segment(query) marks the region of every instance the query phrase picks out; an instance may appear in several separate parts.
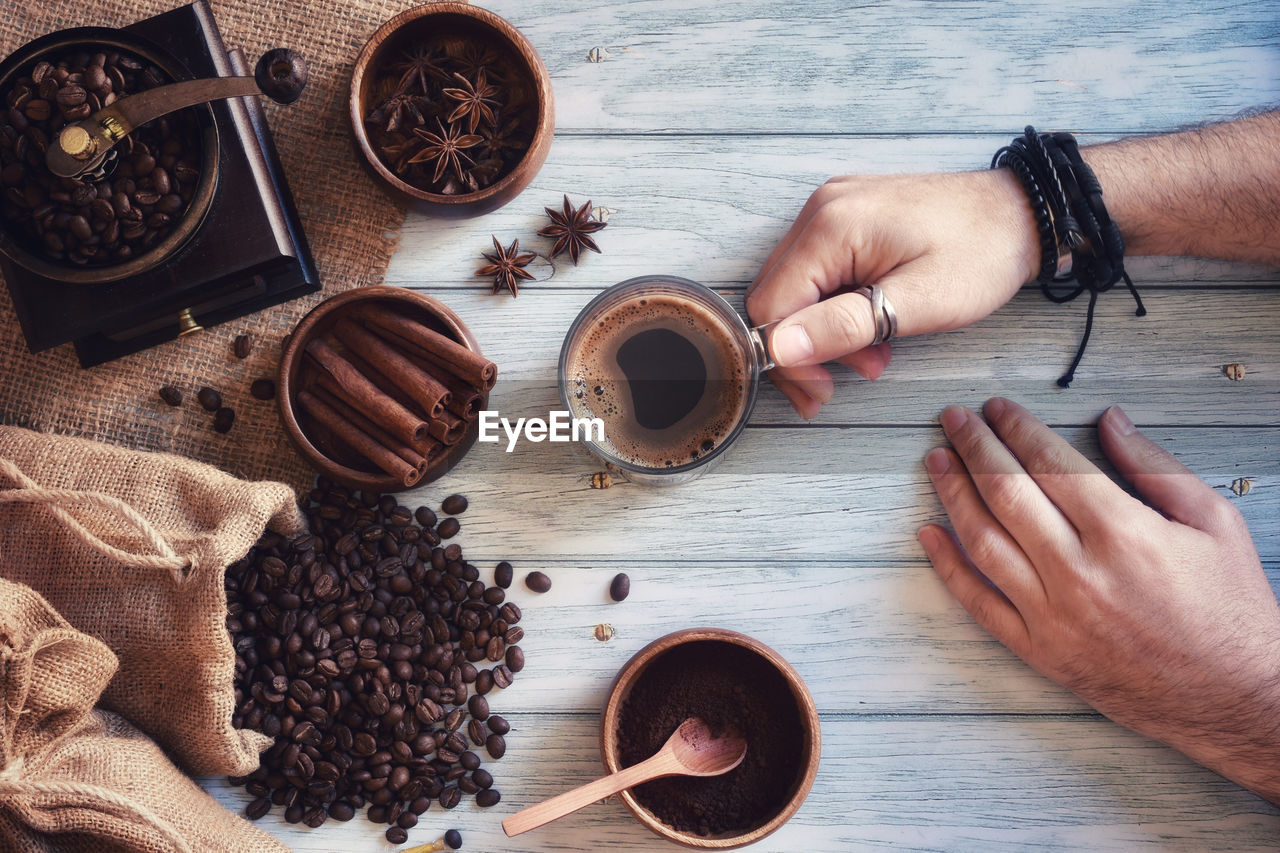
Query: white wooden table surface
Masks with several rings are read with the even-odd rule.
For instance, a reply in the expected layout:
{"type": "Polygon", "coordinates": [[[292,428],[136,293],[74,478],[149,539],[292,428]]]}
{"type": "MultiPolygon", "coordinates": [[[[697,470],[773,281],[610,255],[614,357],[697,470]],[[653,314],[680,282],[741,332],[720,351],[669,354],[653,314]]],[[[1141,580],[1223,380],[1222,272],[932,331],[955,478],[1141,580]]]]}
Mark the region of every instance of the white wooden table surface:
{"type": "MultiPolygon", "coordinates": [[[[1248,520],[1274,585],[1280,581],[1280,276],[1273,270],[1196,260],[1135,259],[1128,265],[1151,312],[1139,320],[1123,290],[1103,296],[1092,345],[1070,391],[1055,388],[1083,329],[1085,302],[1055,307],[1030,287],[990,318],[964,331],[898,342],[890,371],[874,384],[840,371],[834,402],[805,424],[767,383],[751,426],[715,472],[675,490],[589,489],[590,466],[568,445],[477,446],[455,473],[402,499],[414,506],[459,490],[472,498],[460,539],[470,560],[486,569],[502,558],[552,575],[555,589],[540,598],[520,588],[529,664],[513,687],[489,698],[514,723],[506,758],[490,765],[504,798],[494,809],[429,810],[409,839],[420,844],[458,826],[470,851],[675,850],[640,827],[617,800],[598,805],[513,841],[500,832],[503,816],[599,775],[598,713],[613,673],[646,642],[675,629],[710,624],[745,631],[780,650],[806,679],[823,717],[823,754],[818,779],[803,809],[758,851],[1070,849],[1260,850],[1280,847],[1280,811],[1166,748],[1116,726],[1025,666],[976,626],[936,580],[913,536],[920,523],[944,518],[921,465],[925,452],[942,441],[935,415],[952,401],[975,406],[997,392],[1024,402],[1096,459],[1092,420],[1112,401],[1236,504],[1248,520]],[[605,588],[620,569],[634,579],[630,599],[610,605],[605,588]],[[1223,364],[1246,363],[1245,381],[1229,382],[1223,364]],[[1247,496],[1228,491],[1238,477],[1253,478],[1247,496]],[[614,626],[610,642],[593,639],[598,622],[614,626]]],[[[557,136],[546,165],[526,193],[499,212],[465,222],[441,222],[410,214],[387,281],[437,295],[462,315],[502,371],[492,404],[512,419],[556,409],[555,358],[573,315],[601,288],[634,275],[667,272],[707,282],[735,302],[814,187],[833,174],[979,168],[1026,124],[1072,130],[1093,141],[1228,117],[1248,107],[1280,103],[1280,8],[1271,2],[982,2],[697,0],[484,2],[525,31],[549,65],[557,98],[557,136]],[[542,208],[566,193],[613,210],[598,254],[501,299],[472,274],[493,234],[545,251],[542,208]]],[[[285,825],[277,811],[259,824],[300,851],[385,851],[381,830],[362,818],[313,830],[285,825]]],[[[242,809],[248,797],[215,778],[204,783],[229,808],[242,809]]]]}

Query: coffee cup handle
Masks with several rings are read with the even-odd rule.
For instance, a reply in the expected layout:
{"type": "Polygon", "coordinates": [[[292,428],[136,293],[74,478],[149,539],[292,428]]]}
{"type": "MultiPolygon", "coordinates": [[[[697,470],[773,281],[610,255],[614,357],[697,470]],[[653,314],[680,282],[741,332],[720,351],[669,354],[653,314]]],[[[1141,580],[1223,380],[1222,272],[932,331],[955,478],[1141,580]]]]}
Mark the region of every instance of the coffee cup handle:
{"type": "Polygon", "coordinates": [[[766,372],[776,367],[771,355],[768,344],[769,331],[780,321],[772,321],[772,322],[749,328],[748,333],[756,363],[760,372],[766,372]]]}

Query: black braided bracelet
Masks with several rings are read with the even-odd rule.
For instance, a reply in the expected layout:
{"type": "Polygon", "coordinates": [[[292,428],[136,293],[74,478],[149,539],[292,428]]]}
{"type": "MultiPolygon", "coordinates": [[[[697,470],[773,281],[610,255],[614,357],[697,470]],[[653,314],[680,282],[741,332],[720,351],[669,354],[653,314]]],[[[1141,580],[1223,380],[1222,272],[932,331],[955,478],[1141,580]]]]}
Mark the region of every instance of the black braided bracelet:
{"type": "Polygon", "coordinates": [[[1004,152],[1003,148],[993,160],[993,169],[998,165],[1008,165],[1022,185],[1030,201],[1040,239],[1041,257],[1040,269],[1036,281],[1043,283],[1053,280],[1057,273],[1058,256],[1053,219],[1049,205],[1027,163],[1015,154],[1004,152]]]}
{"type": "Polygon", "coordinates": [[[1147,313],[1123,265],[1124,243],[1117,224],[1110,218],[1102,199],[1102,188],[1094,172],[1084,161],[1074,137],[1068,133],[1039,134],[1029,124],[1022,135],[996,152],[990,168],[1008,167],[1015,173],[1028,195],[1040,235],[1042,258],[1038,282],[1045,297],[1058,304],[1072,300],[1086,291],[1090,292],[1084,333],[1068,371],[1056,381],[1061,388],[1069,387],[1091,337],[1097,297],[1123,278],[1137,304],[1138,317],[1147,313]],[[1059,274],[1058,252],[1070,250],[1073,263],[1068,273],[1059,274]],[[1075,286],[1065,291],[1054,289],[1053,284],[1074,280],[1075,286]]]}

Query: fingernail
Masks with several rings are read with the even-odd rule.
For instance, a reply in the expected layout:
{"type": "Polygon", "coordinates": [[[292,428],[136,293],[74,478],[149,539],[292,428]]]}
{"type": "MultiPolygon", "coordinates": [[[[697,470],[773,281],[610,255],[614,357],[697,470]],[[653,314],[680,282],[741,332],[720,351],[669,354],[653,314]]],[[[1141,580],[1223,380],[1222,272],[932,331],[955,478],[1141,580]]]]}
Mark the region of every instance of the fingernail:
{"type": "Polygon", "coordinates": [[[997,418],[1001,416],[1006,409],[1006,400],[996,397],[988,400],[984,407],[985,412],[992,418],[997,418]]]}
{"type": "Polygon", "coordinates": [[[1125,412],[1118,406],[1112,406],[1108,410],[1112,426],[1120,435],[1125,436],[1133,434],[1137,429],[1125,412]]]}
{"type": "Polygon", "coordinates": [[[772,334],[770,342],[775,361],[780,365],[785,366],[793,365],[812,356],[814,351],[812,342],[804,328],[796,322],[776,329],[772,334]]]}
{"type": "Polygon", "coordinates": [[[919,529],[917,533],[917,537],[927,552],[932,552],[937,549],[939,542],[939,533],[932,525],[928,525],[919,529]]]}
{"type": "Polygon", "coordinates": [[[950,466],[949,456],[944,448],[935,448],[926,455],[925,460],[926,468],[932,477],[936,478],[940,477],[946,473],[950,466]]]}
{"type": "Polygon", "coordinates": [[[965,424],[969,417],[968,412],[964,407],[958,406],[949,406],[941,412],[940,421],[945,431],[949,434],[956,432],[965,424]]]}

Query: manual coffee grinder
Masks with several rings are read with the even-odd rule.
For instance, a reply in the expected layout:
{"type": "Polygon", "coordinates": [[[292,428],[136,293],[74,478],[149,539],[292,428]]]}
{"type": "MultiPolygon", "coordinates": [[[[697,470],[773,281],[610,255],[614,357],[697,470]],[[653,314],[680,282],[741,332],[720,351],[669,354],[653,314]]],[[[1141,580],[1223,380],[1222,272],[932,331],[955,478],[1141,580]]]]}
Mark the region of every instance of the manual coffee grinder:
{"type": "MultiPolygon", "coordinates": [[[[184,212],[164,238],[124,261],[87,264],[83,256],[57,258],[0,222],[0,262],[28,347],[35,353],[72,341],[82,366],[96,365],[319,290],[318,276],[258,98],[263,93],[284,104],[297,98],[305,81],[305,67],[291,51],[270,51],[252,73],[239,49],[227,50],[206,0],[198,1],[121,29],[79,28],[54,32],[22,46],[0,64],[0,94],[39,64],[79,51],[128,53],[163,71],[172,82],[117,99],[82,120],[66,122],[54,136],[32,136],[23,143],[26,168],[48,168],[56,180],[109,181],[131,130],[181,109],[194,110],[201,146],[200,176],[184,212]],[[34,145],[43,149],[39,158],[28,150],[34,145]]],[[[23,200],[19,191],[6,200],[21,217],[23,200]]],[[[50,217],[47,204],[32,213],[50,217]]]]}

